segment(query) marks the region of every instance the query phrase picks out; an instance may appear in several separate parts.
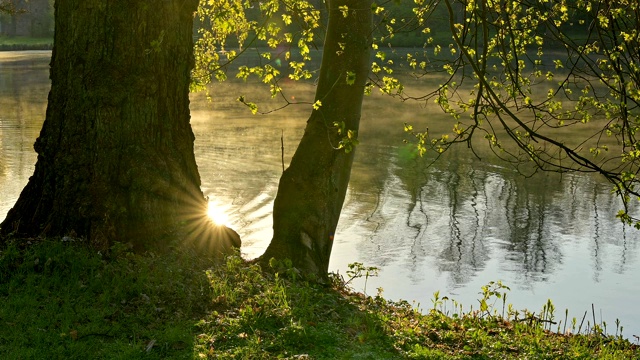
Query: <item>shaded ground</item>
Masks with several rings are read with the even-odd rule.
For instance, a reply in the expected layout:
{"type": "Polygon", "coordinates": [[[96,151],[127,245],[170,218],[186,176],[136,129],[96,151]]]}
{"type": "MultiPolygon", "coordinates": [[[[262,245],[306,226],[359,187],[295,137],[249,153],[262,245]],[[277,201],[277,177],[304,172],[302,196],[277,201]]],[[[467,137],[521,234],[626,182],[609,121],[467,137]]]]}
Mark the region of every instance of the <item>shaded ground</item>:
{"type": "MultiPolygon", "coordinates": [[[[344,279],[334,276],[327,285],[305,280],[289,264],[272,262],[268,273],[236,256],[219,265],[176,243],[161,252],[135,256],[126,245],[117,245],[107,254],[98,253],[86,247],[81,240],[66,238],[61,241],[33,241],[25,247],[10,245],[0,252],[0,359],[68,358],[73,359],[188,359],[195,358],[228,359],[387,359],[410,358],[430,359],[499,358],[595,358],[627,359],[640,357],[639,347],[615,336],[603,336],[598,325],[578,336],[559,335],[549,330],[572,330],[572,325],[555,319],[552,311],[536,314],[503,310],[498,296],[507,288],[495,283],[483,289],[485,308],[472,314],[461,313],[458,305],[435,297],[433,308],[428,315],[420,314],[407,302],[391,303],[380,296],[368,297],[347,289],[344,279]]],[[[362,277],[367,268],[355,266],[347,276],[362,277]]]]}

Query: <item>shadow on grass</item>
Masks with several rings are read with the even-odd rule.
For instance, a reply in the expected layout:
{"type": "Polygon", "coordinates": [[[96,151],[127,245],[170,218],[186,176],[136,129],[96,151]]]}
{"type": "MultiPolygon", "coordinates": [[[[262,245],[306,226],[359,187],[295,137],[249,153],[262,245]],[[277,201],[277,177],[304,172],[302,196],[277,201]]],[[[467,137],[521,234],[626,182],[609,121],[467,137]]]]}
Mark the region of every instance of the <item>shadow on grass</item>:
{"type": "MultiPolygon", "coordinates": [[[[559,358],[602,358],[619,359],[640,358],[639,347],[619,337],[607,336],[597,332],[576,336],[553,333],[547,325],[550,318],[528,313],[526,318],[497,316],[489,308],[473,313],[441,311],[442,299],[436,298],[429,314],[421,314],[406,302],[391,302],[379,297],[367,297],[349,290],[342,279],[334,276],[328,285],[302,279],[297,271],[284,262],[271,262],[268,271],[244,261],[238,256],[230,256],[224,263],[213,266],[213,260],[181,245],[169,246],[160,253],[133,254],[127,246],[115,245],[107,256],[94,251],[78,240],[65,238],[58,240],[11,243],[0,250],[0,359],[40,359],[44,358],[89,359],[389,359],[410,358],[424,359],[559,358]]],[[[487,289],[483,301],[493,296],[498,290],[487,289]]]]}
{"type": "Polygon", "coordinates": [[[211,292],[204,270],[209,264],[188,251],[182,250],[160,256],[155,254],[135,255],[122,245],[114,247],[108,257],[90,249],[80,241],[64,238],[68,241],[44,241],[7,245],[0,254],[0,359],[32,359],[53,358],[78,359],[193,358],[194,323],[206,314],[211,292]]]}
{"type": "Polygon", "coordinates": [[[346,358],[379,359],[398,357],[375,316],[353,304],[349,299],[360,295],[339,292],[331,287],[294,279],[292,268],[282,275],[266,275],[255,265],[249,265],[238,257],[232,257],[222,266],[213,267],[210,259],[203,258],[190,249],[174,247],[160,254],[148,253],[142,256],[134,254],[124,245],[115,246],[108,256],[91,250],[81,241],[66,238],[62,240],[33,241],[7,245],[0,251],[0,359],[30,359],[53,358],[78,359],[156,359],[227,358],[270,359],[275,357],[326,359],[346,358]]]}

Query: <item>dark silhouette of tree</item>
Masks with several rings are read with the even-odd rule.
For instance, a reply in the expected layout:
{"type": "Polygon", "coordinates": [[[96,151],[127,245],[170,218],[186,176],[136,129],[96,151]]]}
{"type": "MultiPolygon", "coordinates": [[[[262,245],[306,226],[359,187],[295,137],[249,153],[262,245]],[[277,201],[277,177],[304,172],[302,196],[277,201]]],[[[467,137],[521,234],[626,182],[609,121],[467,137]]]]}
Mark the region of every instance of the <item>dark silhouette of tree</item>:
{"type": "Polygon", "coordinates": [[[274,237],[262,258],[266,260],[272,258],[291,259],[294,265],[306,273],[327,276],[334,236],[349,182],[361,112],[361,106],[368,75],[370,40],[372,25],[371,0],[331,0],[328,7],[329,21],[323,51],[323,56],[315,99],[317,105],[307,122],[304,135],[287,169],[281,177],[274,205],[274,237]]]}

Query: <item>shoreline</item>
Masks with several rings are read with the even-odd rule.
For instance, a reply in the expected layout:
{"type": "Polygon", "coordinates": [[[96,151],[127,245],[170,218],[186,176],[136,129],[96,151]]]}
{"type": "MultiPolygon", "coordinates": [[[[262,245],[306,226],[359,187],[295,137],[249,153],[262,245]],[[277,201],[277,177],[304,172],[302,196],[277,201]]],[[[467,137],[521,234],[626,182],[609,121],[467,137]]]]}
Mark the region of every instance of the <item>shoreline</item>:
{"type": "Polygon", "coordinates": [[[20,51],[43,50],[52,50],[53,46],[53,37],[49,38],[47,37],[31,37],[9,36],[0,36],[0,51],[20,51]]]}
{"type": "Polygon", "coordinates": [[[23,51],[44,50],[52,50],[54,44],[0,44],[0,51],[23,51]]]}

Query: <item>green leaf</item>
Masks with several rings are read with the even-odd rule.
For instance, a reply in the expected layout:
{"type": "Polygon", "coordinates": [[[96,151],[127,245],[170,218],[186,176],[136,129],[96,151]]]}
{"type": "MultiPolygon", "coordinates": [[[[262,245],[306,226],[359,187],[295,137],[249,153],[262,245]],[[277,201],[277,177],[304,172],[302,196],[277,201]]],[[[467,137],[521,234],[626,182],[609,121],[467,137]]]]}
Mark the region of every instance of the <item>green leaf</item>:
{"type": "Polygon", "coordinates": [[[349,85],[354,85],[356,79],[356,75],[354,72],[348,71],[347,70],[346,83],[349,85]]]}
{"type": "Polygon", "coordinates": [[[342,14],[345,19],[348,15],[348,11],[349,9],[347,5],[343,5],[338,7],[342,14]]]}

